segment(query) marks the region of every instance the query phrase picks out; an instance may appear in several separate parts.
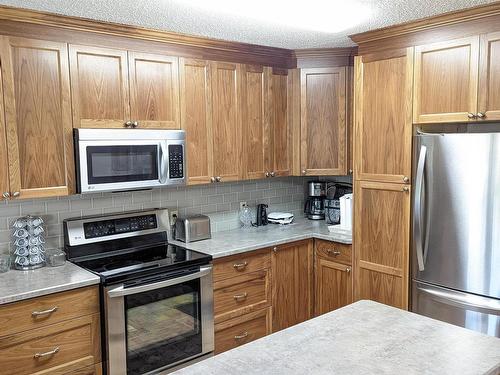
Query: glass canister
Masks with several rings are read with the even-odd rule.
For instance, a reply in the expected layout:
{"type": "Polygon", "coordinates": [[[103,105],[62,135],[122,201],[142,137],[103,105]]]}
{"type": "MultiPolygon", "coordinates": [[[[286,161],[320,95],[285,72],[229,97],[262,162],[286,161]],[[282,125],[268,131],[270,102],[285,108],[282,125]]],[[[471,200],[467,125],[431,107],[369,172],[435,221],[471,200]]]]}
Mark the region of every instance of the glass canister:
{"type": "Polygon", "coordinates": [[[66,254],[63,250],[54,248],[50,249],[46,249],[46,260],[48,265],[52,267],[55,267],[64,265],[66,261],[66,254]]]}
{"type": "Polygon", "coordinates": [[[244,204],[241,208],[239,214],[239,219],[242,224],[243,228],[248,228],[252,227],[252,221],[254,217],[254,215],[252,211],[248,205],[244,204]]]}
{"type": "Polygon", "coordinates": [[[14,268],[20,270],[31,270],[45,266],[45,240],[43,235],[44,231],[42,218],[33,216],[27,216],[16,219],[12,226],[12,256],[14,268]]]}

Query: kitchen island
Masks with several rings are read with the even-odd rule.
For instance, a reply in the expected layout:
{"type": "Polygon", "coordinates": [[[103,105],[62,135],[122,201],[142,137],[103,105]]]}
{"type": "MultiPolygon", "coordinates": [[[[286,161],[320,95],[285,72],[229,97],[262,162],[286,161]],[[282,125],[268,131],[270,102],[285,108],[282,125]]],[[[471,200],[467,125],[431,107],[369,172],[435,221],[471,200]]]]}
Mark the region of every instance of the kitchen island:
{"type": "Polygon", "coordinates": [[[395,374],[477,375],[481,374],[494,375],[500,374],[500,339],[484,335],[462,328],[371,301],[360,301],[319,317],[318,317],[200,362],[175,372],[176,375],[183,375],[284,374],[395,374]]]}

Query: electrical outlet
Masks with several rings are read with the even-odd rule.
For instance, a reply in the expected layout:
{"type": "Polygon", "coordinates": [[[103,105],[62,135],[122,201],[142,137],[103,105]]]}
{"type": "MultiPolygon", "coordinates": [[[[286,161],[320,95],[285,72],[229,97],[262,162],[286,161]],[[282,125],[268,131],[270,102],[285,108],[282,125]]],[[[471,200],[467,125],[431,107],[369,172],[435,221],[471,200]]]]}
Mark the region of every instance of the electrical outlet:
{"type": "Polygon", "coordinates": [[[242,201],[241,203],[240,201],[240,211],[245,205],[246,207],[247,203],[246,201],[242,201]]]}
{"type": "Polygon", "coordinates": [[[176,210],[169,210],[170,220],[170,224],[171,226],[175,225],[176,220],[178,217],[178,211],[176,210]]]}

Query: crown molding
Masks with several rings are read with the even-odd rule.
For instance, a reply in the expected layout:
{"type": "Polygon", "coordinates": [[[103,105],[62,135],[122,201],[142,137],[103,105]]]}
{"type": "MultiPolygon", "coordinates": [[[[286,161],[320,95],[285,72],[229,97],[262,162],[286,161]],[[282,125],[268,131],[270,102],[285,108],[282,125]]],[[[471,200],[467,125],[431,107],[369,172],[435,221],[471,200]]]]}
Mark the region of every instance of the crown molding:
{"type": "Polygon", "coordinates": [[[349,47],[345,48],[325,48],[303,49],[294,50],[298,68],[307,68],[341,66],[346,66],[353,65],[353,58],[357,53],[357,47],[349,47]]]}

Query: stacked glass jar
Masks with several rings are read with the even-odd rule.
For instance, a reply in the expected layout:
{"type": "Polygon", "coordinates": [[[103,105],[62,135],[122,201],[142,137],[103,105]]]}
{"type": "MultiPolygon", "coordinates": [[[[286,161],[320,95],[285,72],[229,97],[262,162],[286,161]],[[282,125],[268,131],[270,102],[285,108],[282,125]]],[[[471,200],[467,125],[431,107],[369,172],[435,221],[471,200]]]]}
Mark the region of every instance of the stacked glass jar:
{"type": "Polygon", "coordinates": [[[45,240],[43,235],[44,231],[42,217],[26,216],[17,219],[13,224],[13,252],[14,268],[20,270],[30,270],[45,266],[45,247],[44,249],[45,240]]]}

